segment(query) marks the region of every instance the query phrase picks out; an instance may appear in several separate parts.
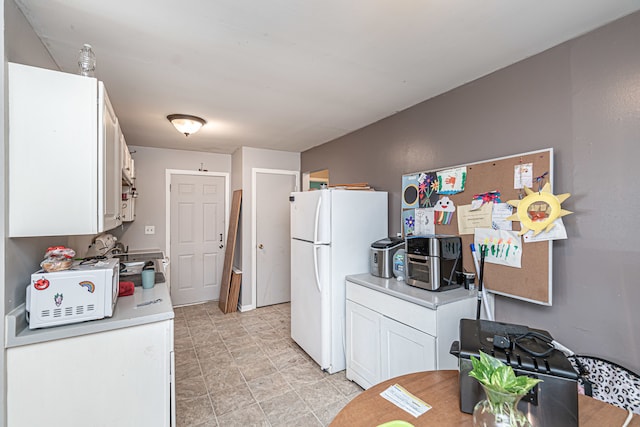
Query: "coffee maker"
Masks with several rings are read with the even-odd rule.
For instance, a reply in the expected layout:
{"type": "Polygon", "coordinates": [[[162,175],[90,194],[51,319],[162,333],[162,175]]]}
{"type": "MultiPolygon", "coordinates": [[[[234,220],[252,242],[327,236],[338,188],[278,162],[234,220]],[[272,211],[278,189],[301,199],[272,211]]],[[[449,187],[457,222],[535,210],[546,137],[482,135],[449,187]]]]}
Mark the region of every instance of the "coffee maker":
{"type": "Polygon", "coordinates": [[[405,244],[406,258],[406,284],[431,291],[442,291],[460,287],[463,281],[462,244],[460,236],[439,235],[408,237],[405,244]]]}

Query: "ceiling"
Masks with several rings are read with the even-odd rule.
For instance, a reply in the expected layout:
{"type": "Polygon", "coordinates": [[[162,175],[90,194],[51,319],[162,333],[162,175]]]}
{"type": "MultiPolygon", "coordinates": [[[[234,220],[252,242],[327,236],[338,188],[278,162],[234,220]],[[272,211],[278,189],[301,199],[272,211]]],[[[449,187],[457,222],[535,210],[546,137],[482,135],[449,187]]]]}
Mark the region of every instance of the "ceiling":
{"type": "Polygon", "coordinates": [[[640,1],[634,0],[193,0],[174,1],[158,0],[15,0],[18,5],[61,69],[76,74],[79,48],[86,42],[92,45],[97,59],[96,76],[104,81],[129,145],[229,153],[242,146],[301,152],[358,129],[432,97],[535,54],[639,9],[640,1]],[[199,133],[186,137],[174,129],[165,116],[174,113],[198,115],[208,121],[199,133]]]}

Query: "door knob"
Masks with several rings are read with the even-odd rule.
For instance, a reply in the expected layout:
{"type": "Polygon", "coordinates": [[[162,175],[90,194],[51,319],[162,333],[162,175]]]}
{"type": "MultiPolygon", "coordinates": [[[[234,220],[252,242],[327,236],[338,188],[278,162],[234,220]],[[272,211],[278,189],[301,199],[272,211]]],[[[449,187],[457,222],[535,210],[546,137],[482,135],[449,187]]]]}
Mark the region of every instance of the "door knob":
{"type": "Polygon", "coordinates": [[[263,244],[259,244],[258,247],[259,249],[263,249],[263,244]]]}

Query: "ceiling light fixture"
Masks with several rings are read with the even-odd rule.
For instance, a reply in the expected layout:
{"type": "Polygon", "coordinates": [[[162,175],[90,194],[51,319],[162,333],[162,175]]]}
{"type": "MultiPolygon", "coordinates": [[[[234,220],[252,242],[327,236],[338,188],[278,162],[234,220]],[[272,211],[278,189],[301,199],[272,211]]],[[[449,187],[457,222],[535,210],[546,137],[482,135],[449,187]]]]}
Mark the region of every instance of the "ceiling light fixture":
{"type": "Polygon", "coordinates": [[[205,120],[199,117],[191,115],[179,114],[172,114],[167,116],[167,118],[179,132],[183,134],[187,137],[191,134],[196,133],[206,122],[205,120]]]}

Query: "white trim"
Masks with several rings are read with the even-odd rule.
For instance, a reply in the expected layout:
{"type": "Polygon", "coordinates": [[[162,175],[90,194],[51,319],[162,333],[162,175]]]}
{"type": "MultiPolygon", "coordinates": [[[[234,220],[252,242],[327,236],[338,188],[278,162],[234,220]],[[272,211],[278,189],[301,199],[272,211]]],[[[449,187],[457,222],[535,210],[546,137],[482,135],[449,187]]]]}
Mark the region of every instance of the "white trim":
{"type": "MultiPolygon", "coordinates": [[[[226,172],[210,172],[186,170],[166,169],[165,172],[165,210],[166,214],[165,231],[165,248],[164,252],[166,258],[171,265],[170,253],[171,209],[171,196],[170,192],[171,180],[171,175],[213,176],[211,177],[223,177],[225,182],[225,224],[223,232],[223,241],[226,242],[230,212],[230,174],[226,172]]],[[[166,279],[169,284],[169,291],[171,291],[171,284],[170,277],[166,279]]],[[[166,273],[170,275],[170,269],[166,273]]]]}
{"type": "Polygon", "coordinates": [[[244,306],[239,303],[238,304],[238,308],[237,306],[238,311],[243,312],[249,311],[255,309],[255,304],[253,305],[244,305],[244,306]]]}
{"type": "Polygon", "coordinates": [[[257,182],[257,174],[262,173],[266,174],[287,175],[291,175],[295,176],[295,187],[294,191],[298,191],[300,187],[300,172],[293,170],[272,169],[256,168],[252,168],[251,205],[251,277],[252,303],[251,305],[243,306],[241,311],[243,311],[257,308],[257,276],[256,278],[257,260],[256,252],[257,250],[257,236],[256,232],[257,226],[256,186],[257,182]]]}

